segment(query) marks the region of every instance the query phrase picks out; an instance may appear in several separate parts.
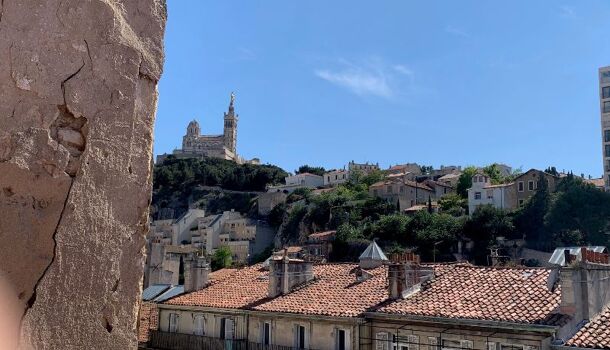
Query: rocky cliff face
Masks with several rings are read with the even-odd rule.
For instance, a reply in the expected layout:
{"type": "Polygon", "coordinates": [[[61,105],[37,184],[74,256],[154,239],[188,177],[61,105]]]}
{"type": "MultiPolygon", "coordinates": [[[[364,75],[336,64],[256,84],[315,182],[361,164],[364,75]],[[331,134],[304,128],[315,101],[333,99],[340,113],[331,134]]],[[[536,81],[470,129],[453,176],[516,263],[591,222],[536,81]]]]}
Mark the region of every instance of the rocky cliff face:
{"type": "Polygon", "coordinates": [[[0,0],[0,252],[2,272],[14,288],[23,308],[22,339],[36,349],[119,349],[136,348],[137,306],[141,292],[144,239],[151,189],[152,136],[157,97],[156,86],[161,74],[163,59],[163,36],[166,17],[165,0],[0,0]]]}

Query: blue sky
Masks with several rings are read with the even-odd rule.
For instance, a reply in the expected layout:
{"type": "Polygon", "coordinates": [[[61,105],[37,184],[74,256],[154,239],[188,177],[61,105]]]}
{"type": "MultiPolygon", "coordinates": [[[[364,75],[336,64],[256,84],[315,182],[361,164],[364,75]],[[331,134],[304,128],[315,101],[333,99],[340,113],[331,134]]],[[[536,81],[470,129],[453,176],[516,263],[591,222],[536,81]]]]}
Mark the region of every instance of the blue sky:
{"type": "Polygon", "coordinates": [[[159,86],[160,95],[155,135],[155,154],[169,152],[179,146],[189,120],[197,119],[204,134],[222,133],[222,113],[227,109],[230,91],[236,91],[236,111],[240,114],[237,151],[246,158],[259,157],[263,163],[276,164],[291,172],[301,164],[341,167],[350,160],[378,162],[383,166],[408,162],[435,165],[481,165],[500,162],[525,169],[549,166],[600,177],[602,171],[597,69],[610,63],[610,0],[568,1],[346,1],[340,0],[326,1],[228,1],[168,0],[165,70],[159,86]]]}

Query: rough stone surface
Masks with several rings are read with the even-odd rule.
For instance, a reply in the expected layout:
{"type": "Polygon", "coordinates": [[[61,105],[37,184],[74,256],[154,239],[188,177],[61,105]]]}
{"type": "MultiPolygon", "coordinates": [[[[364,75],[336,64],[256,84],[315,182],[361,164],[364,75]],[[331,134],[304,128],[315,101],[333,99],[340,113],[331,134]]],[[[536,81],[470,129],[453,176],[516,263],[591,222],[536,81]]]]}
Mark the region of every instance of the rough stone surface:
{"type": "Polygon", "coordinates": [[[151,188],[152,135],[157,96],[157,86],[163,63],[163,36],[166,17],[165,0],[0,0],[0,254],[2,274],[10,281],[22,305],[22,343],[36,349],[127,349],[136,347],[136,327],[144,258],[144,242],[151,188]]]}

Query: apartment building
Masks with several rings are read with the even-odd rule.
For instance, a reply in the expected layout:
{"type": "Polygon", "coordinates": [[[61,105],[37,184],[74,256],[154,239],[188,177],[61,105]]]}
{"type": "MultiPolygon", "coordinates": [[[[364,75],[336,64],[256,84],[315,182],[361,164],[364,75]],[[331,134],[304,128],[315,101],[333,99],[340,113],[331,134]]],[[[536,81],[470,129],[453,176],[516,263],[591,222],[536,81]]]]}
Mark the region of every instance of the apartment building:
{"type": "Polygon", "coordinates": [[[602,154],[604,175],[605,187],[607,191],[610,190],[610,66],[606,67],[599,68],[599,82],[600,104],[601,119],[602,141],[602,154]]]}
{"type": "Polygon", "coordinates": [[[360,258],[360,263],[313,264],[304,257],[275,256],[267,263],[230,271],[212,282],[195,284],[196,290],[158,304],[158,331],[151,331],[150,347],[174,348],[175,344],[185,344],[186,349],[206,348],[212,344],[219,349],[241,348],[365,350],[453,349],[500,350],[547,350],[555,347],[584,346],[597,339],[590,332],[608,336],[607,311],[610,300],[610,267],[607,254],[580,249],[575,255],[570,249],[565,251],[566,263],[550,268],[482,267],[461,263],[423,265],[415,254],[392,255],[389,260],[373,241],[360,258]]]}

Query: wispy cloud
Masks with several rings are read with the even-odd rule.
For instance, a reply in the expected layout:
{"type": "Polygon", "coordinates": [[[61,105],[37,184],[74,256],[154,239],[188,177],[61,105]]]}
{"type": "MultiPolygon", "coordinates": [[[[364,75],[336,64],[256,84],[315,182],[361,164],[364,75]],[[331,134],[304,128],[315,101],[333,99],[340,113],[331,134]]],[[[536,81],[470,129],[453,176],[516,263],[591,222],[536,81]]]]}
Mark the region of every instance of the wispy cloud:
{"type": "Polygon", "coordinates": [[[347,70],[338,72],[334,72],[329,70],[316,70],[315,74],[319,77],[329,82],[346,88],[359,95],[374,95],[387,98],[392,96],[392,92],[386,80],[383,76],[360,70],[347,70]]]}
{"type": "Polygon", "coordinates": [[[415,73],[412,70],[403,65],[399,64],[393,66],[393,69],[398,72],[407,76],[411,76],[415,73]]]}
{"type": "Polygon", "coordinates": [[[243,47],[239,47],[238,50],[237,54],[237,58],[238,60],[247,61],[255,60],[257,56],[255,52],[250,49],[243,47]]]}
{"type": "Polygon", "coordinates": [[[559,16],[565,18],[576,18],[576,15],[574,7],[567,5],[561,5],[559,8],[559,16]]]}
{"type": "Polygon", "coordinates": [[[404,64],[389,64],[377,57],[358,63],[356,63],[343,59],[336,60],[334,69],[318,69],[314,70],[314,74],[321,79],[348,90],[351,92],[360,96],[375,96],[390,99],[401,93],[401,87],[406,84],[412,85],[414,72],[404,64]]]}
{"type": "Polygon", "coordinates": [[[453,35],[465,38],[469,38],[470,36],[470,34],[465,31],[464,30],[451,25],[447,25],[445,28],[445,32],[446,32],[453,35]]]}

